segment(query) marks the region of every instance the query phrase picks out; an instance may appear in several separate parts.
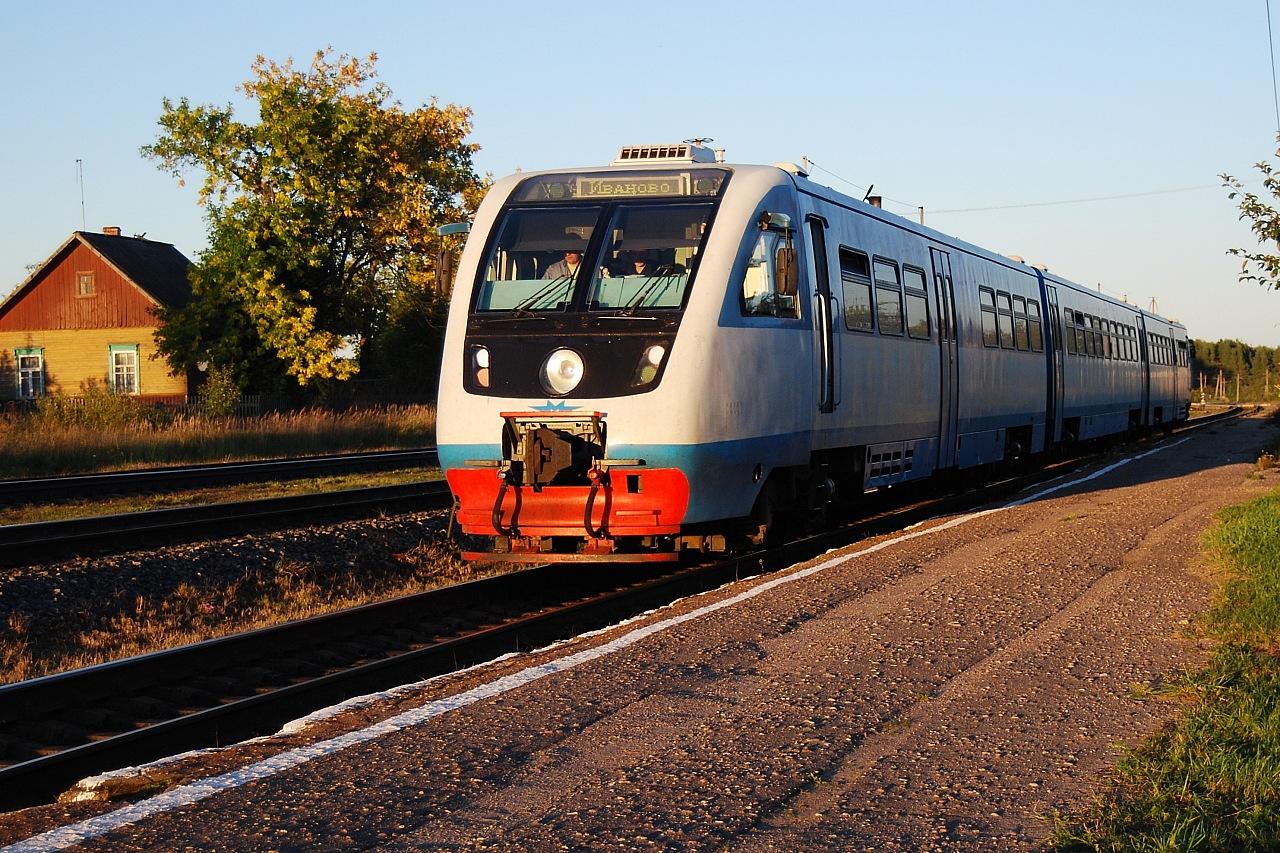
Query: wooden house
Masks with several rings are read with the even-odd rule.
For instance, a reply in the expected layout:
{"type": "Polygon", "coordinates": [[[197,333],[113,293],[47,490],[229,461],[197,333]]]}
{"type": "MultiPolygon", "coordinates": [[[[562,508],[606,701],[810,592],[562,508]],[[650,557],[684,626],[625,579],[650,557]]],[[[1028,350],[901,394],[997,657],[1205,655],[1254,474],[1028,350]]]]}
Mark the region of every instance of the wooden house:
{"type": "Polygon", "coordinates": [[[188,377],[171,375],[166,361],[157,358],[153,334],[159,325],[155,308],[185,304],[192,296],[187,273],[191,262],[171,244],[120,235],[120,228],[105,228],[102,234],[77,231],[0,304],[0,399],[27,399],[53,393],[74,396],[92,386],[151,399],[179,399],[188,393],[188,377]]]}

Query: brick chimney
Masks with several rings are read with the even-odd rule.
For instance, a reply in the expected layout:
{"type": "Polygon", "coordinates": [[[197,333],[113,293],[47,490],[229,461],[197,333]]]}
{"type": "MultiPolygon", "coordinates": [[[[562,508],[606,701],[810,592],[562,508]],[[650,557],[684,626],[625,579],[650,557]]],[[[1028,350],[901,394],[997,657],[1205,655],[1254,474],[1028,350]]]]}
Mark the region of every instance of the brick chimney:
{"type": "Polygon", "coordinates": [[[102,230],[104,235],[112,236],[121,237],[121,226],[104,226],[102,230]]]}

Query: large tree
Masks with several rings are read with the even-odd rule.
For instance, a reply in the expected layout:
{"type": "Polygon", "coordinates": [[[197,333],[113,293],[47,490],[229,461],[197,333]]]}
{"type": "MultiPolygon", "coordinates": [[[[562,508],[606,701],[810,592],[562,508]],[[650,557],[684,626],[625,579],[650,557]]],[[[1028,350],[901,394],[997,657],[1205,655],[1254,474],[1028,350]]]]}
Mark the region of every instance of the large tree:
{"type": "Polygon", "coordinates": [[[471,165],[476,146],[465,141],[471,129],[469,108],[431,103],[407,111],[376,78],[376,54],[363,60],[322,50],[303,71],[259,57],[253,66],[254,77],[238,88],[256,107],[256,122],[237,121],[232,108],[165,101],[158,139],[141,150],[180,180],[190,169],[203,173],[198,199],[205,207],[211,237],[192,274],[194,299],[189,306],[168,311],[158,344],[174,369],[186,370],[205,360],[231,369],[242,386],[263,384],[273,372],[306,385],[325,379],[346,379],[359,370],[359,362],[334,355],[346,342],[371,342],[384,328],[398,292],[436,288],[437,225],[469,216],[483,188],[471,165]]]}
{"type": "MultiPolygon", "coordinates": [[[[1277,247],[1280,243],[1280,213],[1255,193],[1247,191],[1241,181],[1229,174],[1221,174],[1221,178],[1230,191],[1227,197],[1237,201],[1240,212],[1240,219],[1248,222],[1259,243],[1259,250],[1254,251],[1238,248],[1227,250],[1231,254],[1242,258],[1239,281],[1252,281],[1271,289],[1280,289],[1280,255],[1264,251],[1267,246],[1277,247]]],[[[1280,175],[1270,163],[1263,161],[1255,165],[1262,176],[1263,188],[1274,198],[1280,198],[1280,175]]]]}

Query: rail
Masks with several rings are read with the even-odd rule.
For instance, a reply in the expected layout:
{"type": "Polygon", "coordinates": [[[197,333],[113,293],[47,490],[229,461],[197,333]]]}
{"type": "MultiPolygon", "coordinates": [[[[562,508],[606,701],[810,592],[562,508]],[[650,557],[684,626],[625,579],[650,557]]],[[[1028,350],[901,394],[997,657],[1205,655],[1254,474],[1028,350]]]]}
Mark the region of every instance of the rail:
{"type": "Polygon", "coordinates": [[[0,480],[0,506],[91,495],[170,491],[174,489],[261,481],[271,479],[284,480],[333,474],[438,466],[436,448],[431,448],[328,455],[253,461],[142,469],[131,471],[38,478],[0,480]]]}

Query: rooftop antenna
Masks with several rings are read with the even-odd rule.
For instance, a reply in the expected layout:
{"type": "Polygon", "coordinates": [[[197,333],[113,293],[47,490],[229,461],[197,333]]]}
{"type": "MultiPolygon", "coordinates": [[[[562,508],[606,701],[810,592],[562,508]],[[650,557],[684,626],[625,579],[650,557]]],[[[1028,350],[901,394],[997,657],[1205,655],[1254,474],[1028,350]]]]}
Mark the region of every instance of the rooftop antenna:
{"type": "Polygon", "coordinates": [[[81,158],[76,159],[77,180],[80,191],[80,202],[82,218],[82,231],[87,230],[85,215],[84,184],[83,179],[83,162],[81,158]]]}
{"type": "Polygon", "coordinates": [[[1154,314],[1158,314],[1157,299],[1153,296],[1150,300],[1150,312],[1154,314]]]}
{"type": "Polygon", "coordinates": [[[690,144],[698,146],[705,146],[706,144],[714,141],[714,139],[709,137],[703,138],[697,137],[683,139],[684,144],[690,144]]]}
{"type": "Polygon", "coordinates": [[[862,201],[866,202],[871,196],[872,192],[874,188],[874,182],[868,188],[862,200],[862,201]]]}

